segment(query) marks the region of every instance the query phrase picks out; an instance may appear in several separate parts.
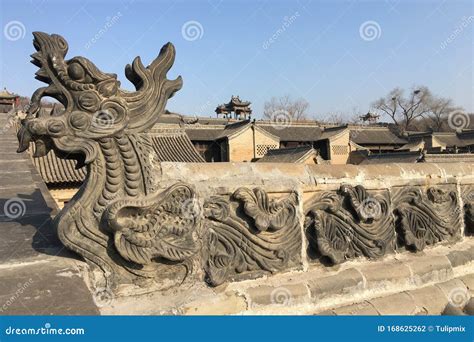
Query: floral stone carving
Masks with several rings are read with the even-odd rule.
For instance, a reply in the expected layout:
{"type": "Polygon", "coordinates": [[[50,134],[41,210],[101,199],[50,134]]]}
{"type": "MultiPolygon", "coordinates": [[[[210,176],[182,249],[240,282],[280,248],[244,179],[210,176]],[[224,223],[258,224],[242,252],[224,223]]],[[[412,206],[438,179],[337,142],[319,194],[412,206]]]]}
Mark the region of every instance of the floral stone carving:
{"type": "Polygon", "coordinates": [[[426,245],[431,245],[441,241],[454,239],[459,235],[461,224],[461,212],[456,191],[452,190],[446,190],[436,187],[429,187],[425,193],[420,187],[407,187],[399,190],[394,196],[394,204],[395,212],[398,217],[399,227],[401,231],[402,243],[418,251],[424,249],[426,245]]]}
{"type": "Polygon", "coordinates": [[[287,198],[270,200],[267,193],[259,188],[252,190],[245,188],[239,188],[232,194],[231,199],[243,205],[243,214],[239,214],[236,203],[222,196],[216,196],[209,199],[204,206],[204,214],[207,219],[205,223],[208,227],[207,252],[205,259],[205,268],[208,282],[213,285],[218,285],[239,275],[247,274],[252,271],[276,272],[295,267],[301,263],[301,250],[302,240],[297,210],[298,202],[296,193],[291,193],[287,198]]]}
{"type": "Polygon", "coordinates": [[[393,251],[395,246],[395,232],[393,220],[390,210],[390,204],[387,192],[370,195],[365,188],[360,185],[354,187],[342,184],[338,192],[323,192],[314,196],[307,205],[305,225],[310,242],[310,248],[328,258],[332,263],[337,264],[354,257],[363,256],[370,258],[378,258],[389,252],[393,251]]]}

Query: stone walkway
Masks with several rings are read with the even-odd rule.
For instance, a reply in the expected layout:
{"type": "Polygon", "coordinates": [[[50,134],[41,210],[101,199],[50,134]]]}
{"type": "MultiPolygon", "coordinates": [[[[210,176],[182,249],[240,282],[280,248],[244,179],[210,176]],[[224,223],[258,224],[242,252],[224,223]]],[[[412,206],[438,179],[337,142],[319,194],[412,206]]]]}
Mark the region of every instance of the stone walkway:
{"type": "Polygon", "coordinates": [[[51,220],[58,210],[46,187],[26,153],[16,154],[18,144],[13,127],[9,129],[5,113],[0,119],[0,315],[20,315],[24,314],[47,315],[55,314],[64,315],[72,314],[77,315],[98,314],[98,310],[84,281],[81,277],[78,267],[82,262],[75,260],[76,256],[65,250],[58,239],[51,220]]]}

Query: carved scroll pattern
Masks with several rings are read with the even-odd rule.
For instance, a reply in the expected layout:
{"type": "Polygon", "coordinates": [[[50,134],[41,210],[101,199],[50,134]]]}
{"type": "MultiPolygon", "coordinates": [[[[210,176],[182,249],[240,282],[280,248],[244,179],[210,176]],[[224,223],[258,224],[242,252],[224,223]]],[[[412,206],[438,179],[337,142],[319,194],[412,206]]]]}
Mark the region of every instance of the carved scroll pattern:
{"type": "Polygon", "coordinates": [[[302,240],[297,211],[298,202],[296,193],[292,193],[287,198],[270,200],[266,191],[259,188],[252,190],[245,188],[240,188],[231,196],[232,200],[237,201],[243,205],[243,214],[237,210],[237,204],[224,197],[216,196],[209,199],[204,206],[204,213],[208,230],[207,246],[205,260],[205,270],[208,282],[212,285],[218,285],[235,277],[253,271],[266,271],[271,273],[298,266],[301,262],[301,252],[302,240]]]}
{"type": "Polygon", "coordinates": [[[338,192],[322,192],[311,199],[308,205],[305,224],[310,242],[310,248],[320,253],[323,257],[327,257],[332,263],[337,264],[351,258],[362,256],[370,258],[378,258],[389,252],[393,251],[395,246],[395,232],[393,220],[390,210],[389,198],[387,192],[370,195],[363,186],[359,185],[355,187],[348,185],[342,185],[338,192]]]}
{"type": "Polygon", "coordinates": [[[402,243],[415,250],[419,251],[424,249],[426,245],[431,245],[441,241],[452,239],[459,235],[461,224],[461,210],[455,190],[445,190],[441,188],[429,187],[425,193],[420,187],[408,187],[401,189],[395,193],[393,201],[396,214],[398,218],[398,224],[401,231],[402,243]]]}

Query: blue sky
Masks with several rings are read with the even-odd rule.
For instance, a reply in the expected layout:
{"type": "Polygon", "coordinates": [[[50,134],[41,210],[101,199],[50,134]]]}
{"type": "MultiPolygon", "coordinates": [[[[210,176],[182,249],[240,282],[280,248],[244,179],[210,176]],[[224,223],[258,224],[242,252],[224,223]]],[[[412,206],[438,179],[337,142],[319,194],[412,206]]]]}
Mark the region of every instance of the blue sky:
{"type": "Polygon", "coordinates": [[[417,85],[426,85],[436,94],[450,98],[468,111],[474,111],[473,90],[473,41],[474,13],[472,1],[254,1],[247,0],[233,1],[204,0],[200,1],[39,1],[1,0],[1,55],[0,86],[20,94],[29,95],[42,84],[33,78],[37,68],[28,62],[33,51],[31,31],[42,31],[62,34],[70,44],[68,58],[81,54],[93,61],[102,71],[117,73],[124,89],[132,87],[124,75],[124,66],[139,54],[146,65],[155,57],[164,43],[172,41],[177,48],[177,59],[168,77],[183,76],[184,86],[168,104],[168,109],[190,115],[214,116],[215,106],[229,100],[232,94],[251,101],[256,118],[262,115],[264,102],[274,96],[289,94],[294,98],[303,97],[310,103],[309,114],[322,119],[330,113],[344,113],[348,119],[355,112],[366,113],[372,102],[397,86],[408,89],[417,85]],[[187,22],[190,30],[183,30],[187,22]],[[13,30],[15,24],[20,32],[13,30]]]}

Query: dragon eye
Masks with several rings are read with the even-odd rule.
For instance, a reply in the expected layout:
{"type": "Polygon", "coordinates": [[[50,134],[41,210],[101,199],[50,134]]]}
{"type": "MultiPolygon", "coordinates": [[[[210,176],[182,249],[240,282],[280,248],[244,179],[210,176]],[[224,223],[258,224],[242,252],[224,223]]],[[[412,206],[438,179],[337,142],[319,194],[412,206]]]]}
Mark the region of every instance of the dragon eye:
{"type": "Polygon", "coordinates": [[[68,68],[68,73],[70,77],[74,80],[79,80],[83,79],[85,75],[85,71],[83,67],[78,63],[72,63],[68,68]]]}

